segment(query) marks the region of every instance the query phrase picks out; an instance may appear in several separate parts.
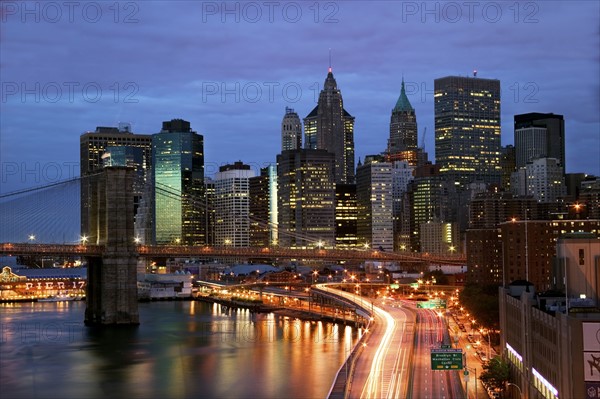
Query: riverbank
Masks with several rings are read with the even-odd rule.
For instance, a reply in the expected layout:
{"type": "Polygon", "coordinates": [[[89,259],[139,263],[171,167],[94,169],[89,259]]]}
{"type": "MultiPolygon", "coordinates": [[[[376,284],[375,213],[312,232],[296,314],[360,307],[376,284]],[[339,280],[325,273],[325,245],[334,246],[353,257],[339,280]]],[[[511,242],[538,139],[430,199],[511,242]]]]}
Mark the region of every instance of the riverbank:
{"type": "Polygon", "coordinates": [[[331,314],[320,310],[297,309],[254,303],[250,303],[242,301],[230,300],[207,296],[199,296],[193,299],[210,303],[217,303],[223,306],[234,308],[248,309],[252,312],[261,313],[273,313],[277,315],[300,319],[300,320],[313,321],[319,321],[335,323],[340,323],[346,325],[353,325],[357,327],[363,326],[357,320],[353,321],[348,320],[335,316],[335,313],[331,314]]]}

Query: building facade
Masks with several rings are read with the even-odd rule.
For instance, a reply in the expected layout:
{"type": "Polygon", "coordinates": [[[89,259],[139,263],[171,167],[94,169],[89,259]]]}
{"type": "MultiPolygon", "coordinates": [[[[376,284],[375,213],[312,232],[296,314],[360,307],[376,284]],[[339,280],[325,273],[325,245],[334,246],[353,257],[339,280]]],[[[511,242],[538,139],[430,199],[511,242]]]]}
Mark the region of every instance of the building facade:
{"type": "Polygon", "coordinates": [[[358,211],[357,230],[359,245],[367,245],[371,248],[378,250],[394,251],[394,232],[392,186],[392,164],[385,161],[385,157],[377,156],[366,156],[364,164],[357,166],[357,182],[356,186],[358,211]]]}
{"type": "Polygon", "coordinates": [[[563,115],[559,115],[551,113],[528,113],[514,116],[514,144],[516,151],[516,165],[517,169],[523,167],[528,163],[538,158],[555,158],[562,167],[565,168],[565,132],[563,115]]]}
{"type": "MultiPolygon", "coordinates": [[[[517,385],[522,397],[538,399],[579,398],[591,399],[597,398],[600,391],[600,346],[598,340],[600,333],[600,306],[597,286],[600,286],[600,237],[596,234],[562,234],[555,244],[555,260],[557,274],[552,275],[557,284],[552,291],[539,293],[535,286],[511,285],[499,288],[500,311],[501,351],[511,368],[511,384],[517,385]]],[[[514,395],[507,397],[516,397],[517,388],[512,388],[514,395]]]]}
{"type": "Polygon", "coordinates": [[[286,107],[285,114],[282,121],[281,126],[282,145],[281,146],[281,151],[289,150],[293,150],[302,148],[302,125],[298,114],[291,108],[286,107]]]}
{"type": "MultiPolygon", "coordinates": [[[[250,246],[250,228],[251,224],[250,213],[250,179],[256,176],[250,166],[238,161],[233,164],[221,166],[215,176],[215,245],[219,246],[240,247],[246,247],[250,246]]],[[[258,218],[253,218],[252,221],[258,220],[258,218]]],[[[261,227],[265,226],[263,221],[261,227]]]]}
{"type": "Polygon", "coordinates": [[[410,102],[406,94],[404,80],[402,80],[400,95],[391,113],[390,126],[390,133],[388,141],[387,153],[392,155],[402,153],[406,151],[417,151],[418,136],[417,123],[415,111],[410,102]]]}
{"type": "Polygon", "coordinates": [[[277,156],[278,202],[278,227],[279,245],[286,247],[312,247],[323,246],[332,247],[335,243],[335,185],[334,181],[335,161],[335,155],[325,150],[305,149],[284,151],[277,156]]]}
{"type": "Polygon", "coordinates": [[[275,164],[261,169],[259,176],[249,178],[249,192],[250,232],[250,246],[256,246],[265,247],[278,244],[277,231],[277,177],[275,164]]]}
{"type": "Polygon", "coordinates": [[[354,132],[354,117],[344,109],[342,96],[332,72],[331,67],[325,80],[323,89],[320,93],[317,106],[304,118],[305,144],[305,149],[322,149],[333,153],[335,157],[335,183],[349,184],[354,183],[355,177],[354,132]]]}
{"type": "Polygon", "coordinates": [[[501,233],[503,256],[502,264],[503,268],[503,282],[507,284],[517,280],[525,280],[534,284],[538,291],[545,291],[553,288],[557,284],[553,279],[553,261],[556,256],[556,242],[561,235],[576,233],[590,233],[596,235],[600,234],[600,220],[519,220],[515,219],[499,225],[501,233]]]}
{"type": "Polygon", "coordinates": [[[204,181],[204,160],[203,137],[191,129],[190,123],[181,119],[175,119],[164,122],[161,132],[152,136],[153,181],[154,199],[153,227],[154,231],[154,244],[176,244],[193,245],[206,243],[206,235],[203,220],[205,214],[204,181]]]}
{"type": "Polygon", "coordinates": [[[457,182],[461,185],[476,181],[499,185],[501,176],[501,146],[500,135],[501,131],[500,114],[500,81],[473,77],[450,76],[434,80],[435,128],[435,142],[436,164],[440,166],[440,173],[452,182],[457,182]]]}
{"type": "Polygon", "coordinates": [[[567,187],[565,183],[564,170],[555,158],[537,158],[527,164],[513,173],[511,180],[511,187],[514,194],[522,196],[531,196],[541,203],[553,203],[564,199],[567,195],[567,187]]]}
{"type": "Polygon", "coordinates": [[[335,246],[339,249],[355,249],[358,247],[357,224],[358,212],[356,192],[356,184],[335,184],[335,195],[336,199],[335,206],[335,246]]]}

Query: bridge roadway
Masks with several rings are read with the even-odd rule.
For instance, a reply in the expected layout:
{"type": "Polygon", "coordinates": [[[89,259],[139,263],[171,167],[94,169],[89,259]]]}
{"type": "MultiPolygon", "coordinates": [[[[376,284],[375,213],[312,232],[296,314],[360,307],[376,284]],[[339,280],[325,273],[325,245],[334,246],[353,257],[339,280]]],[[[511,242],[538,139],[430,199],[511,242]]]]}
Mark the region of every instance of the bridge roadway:
{"type": "MultiPolygon", "coordinates": [[[[466,258],[462,255],[435,256],[430,254],[389,252],[373,250],[306,249],[292,249],[280,247],[250,247],[236,248],[229,246],[195,246],[173,245],[157,246],[137,245],[137,252],[140,257],[156,258],[161,257],[205,257],[264,258],[295,259],[307,259],[336,261],[345,260],[364,260],[393,261],[413,265],[417,267],[430,264],[451,265],[466,265],[466,258]]],[[[57,255],[102,256],[105,247],[98,245],[76,244],[75,245],[63,244],[9,243],[0,243],[0,255],[57,255]]]]}

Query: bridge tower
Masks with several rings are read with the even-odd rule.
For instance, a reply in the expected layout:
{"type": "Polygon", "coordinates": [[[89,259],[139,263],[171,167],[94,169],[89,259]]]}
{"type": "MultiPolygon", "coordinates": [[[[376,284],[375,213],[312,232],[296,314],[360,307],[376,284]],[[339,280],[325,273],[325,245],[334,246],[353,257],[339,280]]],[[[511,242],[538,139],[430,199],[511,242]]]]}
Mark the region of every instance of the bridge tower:
{"type": "Polygon", "coordinates": [[[102,257],[88,257],[85,321],[85,325],[139,325],[137,286],[137,253],[134,241],[134,208],[133,183],[135,172],[133,168],[123,167],[106,167],[94,181],[91,192],[90,205],[90,237],[95,238],[95,244],[105,246],[102,257]]]}

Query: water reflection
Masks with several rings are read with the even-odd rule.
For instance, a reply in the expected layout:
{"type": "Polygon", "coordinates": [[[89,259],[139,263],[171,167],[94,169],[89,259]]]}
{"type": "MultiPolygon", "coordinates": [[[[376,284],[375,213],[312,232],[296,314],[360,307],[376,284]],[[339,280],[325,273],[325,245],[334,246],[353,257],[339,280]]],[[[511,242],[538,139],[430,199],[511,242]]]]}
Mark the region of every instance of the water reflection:
{"type": "Polygon", "coordinates": [[[57,303],[17,304],[0,305],[2,330],[0,349],[0,369],[2,377],[2,396],[18,398],[103,398],[107,397],[132,398],[276,398],[280,397],[311,398],[325,397],[336,373],[358,335],[357,331],[347,326],[305,321],[269,314],[257,314],[244,310],[232,310],[217,305],[198,302],[160,302],[140,304],[140,327],[102,328],[83,327],[85,304],[81,302],[68,302],[58,307],[57,303]]]}

